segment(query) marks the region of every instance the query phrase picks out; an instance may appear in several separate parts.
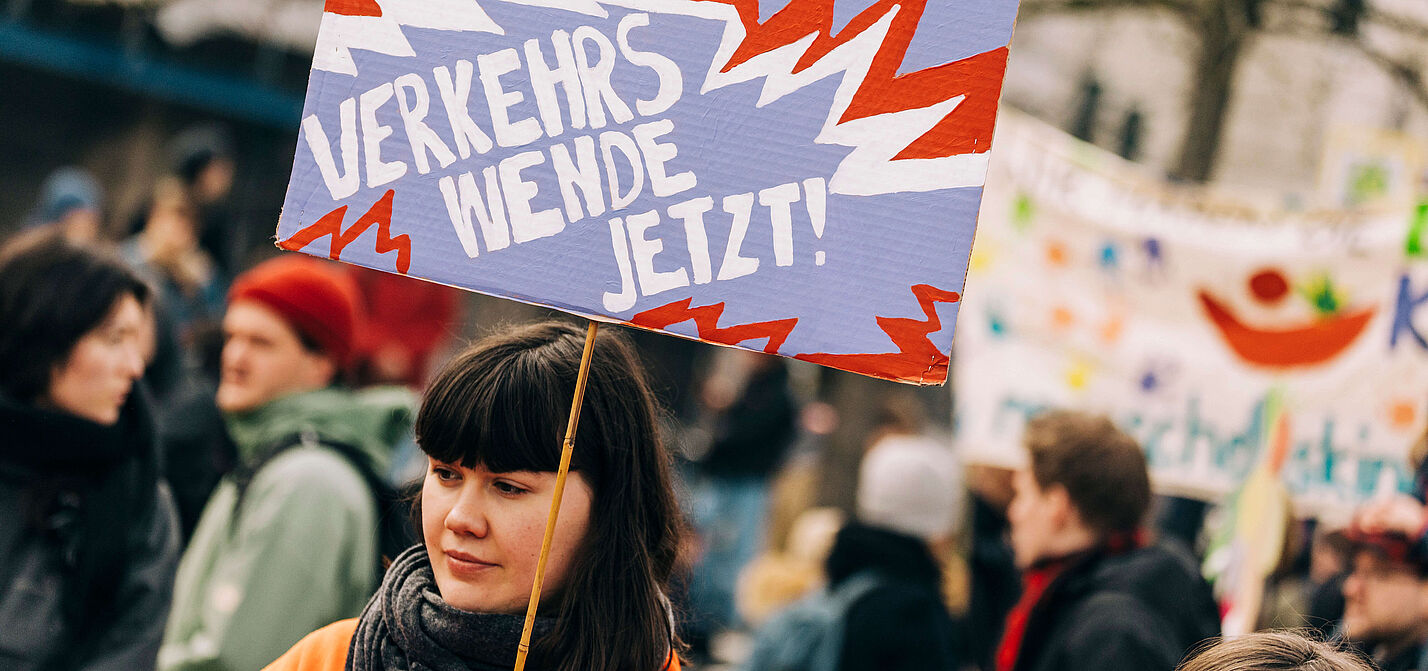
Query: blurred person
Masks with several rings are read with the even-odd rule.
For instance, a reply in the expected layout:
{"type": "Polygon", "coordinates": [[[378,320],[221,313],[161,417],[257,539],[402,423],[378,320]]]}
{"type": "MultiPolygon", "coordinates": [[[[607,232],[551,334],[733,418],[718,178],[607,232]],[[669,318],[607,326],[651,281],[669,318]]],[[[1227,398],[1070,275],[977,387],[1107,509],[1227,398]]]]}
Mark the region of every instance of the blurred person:
{"type": "Polygon", "coordinates": [[[1350,572],[1352,564],[1352,546],[1342,526],[1333,526],[1321,518],[1317,524],[1310,550],[1310,563],[1308,576],[1310,591],[1305,617],[1307,624],[1321,636],[1327,638],[1337,630],[1341,622],[1344,608],[1343,586],[1350,572]]]}
{"type": "Polygon", "coordinates": [[[1294,631],[1279,631],[1249,634],[1225,639],[1203,648],[1179,667],[1178,671],[1373,671],[1371,666],[1351,652],[1339,649],[1330,644],[1303,635],[1294,631]]]}
{"type": "Polygon", "coordinates": [[[694,485],[694,522],[703,544],[703,553],[695,567],[690,583],[691,617],[689,640],[695,657],[706,654],[709,640],[722,631],[739,625],[733,598],[740,570],[762,550],[767,513],[769,484],[796,436],[797,407],[789,385],[787,362],[777,357],[738,350],[719,351],[729,369],[706,380],[703,397],[707,408],[713,413],[713,430],[709,447],[696,464],[698,476],[694,485]]]}
{"type": "Polygon", "coordinates": [[[227,282],[207,253],[199,247],[196,235],[197,211],[181,184],[170,178],[157,184],[141,231],[121,244],[121,255],[158,290],[155,306],[155,353],[143,377],[155,396],[155,414],[164,455],[164,466],[175,495],[185,544],[191,538],[204,506],[221,476],[237,461],[213,398],[217,380],[198,364],[204,350],[216,347],[227,282]]]}
{"type": "Polygon", "coordinates": [[[164,179],[156,185],[142,230],[121,244],[121,254],[159,289],[159,309],[185,352],[195,352],[202,348],[201,338],[212,331],[223,311],[227,280],[209,253],[199,246],[197,209],[181,185],[171,179],[164,179]]]}
{"type": "Polygon", "coordinates": [[[1428,502],[1428,427],[1425,427],[1424,434],[1409,448],[1409,465],[1414,471],[1415,475],[1412,496],[1420,503],[1428,502]]]}
{"type": "Polygon", "coordinates": [[[0,549],[0,666],[10,671],[37,671],[42,669],[123,670],[153,669],[173,587],[173,572],[178,559],[178,533],[172,502],[159,476],[157,447],[145,392],[136,382],[142,371],[149,288],[118,259],[79,247],[56,234],[7,246],[0,254],[0,427],[0,549]]]}
{"type": "Polygon", "coordinates": [[[363,384],[398,384],[420,389],[427,382],[432,356],[451,340],[460,318],[459,291],[450,287],[405,276],[350,265],[346,268],[358,287],[369,325],[359,346],[356,375],[363,384]]]}
{"type": "Polygon", "coordinates": [[[168,147],[170,174],[176,177],[196,211],[198,245],[212,258],[221,273],[231,277],[236,270],[240,254],[246,250],[245,232],[237,227],[229,210],[229,199],[237,176],[232,134],[222,125],[207,123],[185,128],[171,140],[168,147]]]}
{"type": "Polygon", "coordinates": [[[844,525],[844,516],[838,509],[829,507],[809,508],[796,518],[783,542],[751,561],[740,574],[736,590],[736,605],[741,616],[751,627],[758,628],[774,614],[826,584],[823,568],[837,533],[844,525]]]}
{"type": "Polygon", "coordinates": [[[340,386],[363,320],[354,288],[345,272],[322,260],[287,254],[264,263],[236,278],[223,324],[226,341],[216,399],[239,462],[220,482],[205,507],[179,568],[173,608],[160,657],[161,669],[255,669],[272,661],[305,634],[324,624],[359,613],[379,578],[378,498],[371,483],[372,474],[385,472],[392,444],[409,430],[413,404],[410,394],[379,390],[355,393],[340,386]]]}
{"type": "Polygon", "coordinates": [[[97,242],[103,232],[103,190],[91,174],[82,168],[72,166],[61,168],[50,174],[42,184],[40,196],[35,208],[26,224],[27,229],[43,228],[52,229],[71,242],[82,245],[97,242]]]}
{"type": "Polygon", "coordinates": [[[1008,510],[1011,543],[1017,565],[1023,570],[1023,594],[1008,616],[996,658],[997,671],[1105,670],[1170,671],[1195,644],[1219,633],[1218,609],[1192,558],[1176,553],[1178,547],[1146,544],[1143,527],[1152,496],[1145,458],[1138,444],[1104,417],[1054,410],[1031,419],[1026,426],[1024,441],[1031,463],[1014,474],[1015,496],[1008,510]]]}
{"type": "MultiPolygon", "coordinates": [[[[584,330],[550,321],[508,330],[479,341],[456,357],[436,377],[423,399],[416,425],[419,444],[430,460],[418,506],[423,542],[399,556],[359,619],[341,621],[314,632],[268,668],[278,671],[506,670],[514,663],[557,475],[563,439],[583,350],[584,330]]],[[[607,329],[596,338],[566,486],[553,538],[526,669],[533,671],[678,671],[680,666],[670,604],[665,594],[678,549],[681,525],[667,456],[660,442],[654,399],[635,353],[624,337],[607,329]]]]}
{"type": "Polygon", "coordinates": [[[828,587],[773,617],[758,631],[753,652],[743,667],[749,671],[822,671],[958,669],[956,629],[943,598],[944,571],[938,559],[939,549],[950,543],[963,511],[960,467],[949,447],[930,439],[888,434],[868,452],[860,467],[856,519],[838,531],[825,564],[828,587]]]}
{"type": "MultiPolygon", "coordinates": [[[[452,341],[460,318],[459,291],[451,287],[354,265],[344,267],[358,289],[367,324],[353,352],[353,379],[357,386],[400,385],[419,391],[427,382],[433,357],[452,341]]],[[[396,446],[386,477],[390,483],[400,486],[423,477],[427,469],[427,459],[409,435],[396,446]]]]}
{"type": "Polygon", "coordinates": [[[1021,591],[1020,579],[1008,537],[1009,525],[1006,514],[1015,492],[1012,482],[1014,473],[1011,469],[988,465],[972,464],[965,469],[970,498],[971,549],[969,558],[970,590],[968,611],[964,623],[964,658],[978,669],[992,669],[995,665],[995,655],[1007,614],[1017,602],[1021,591]]]}
{"type": "Polygon", "coordinates": [[[1373,502],[1358,511],[1346,534],[1353,545],[1352,568],[1343,586],[1345,602],[1341,634],[1346,638],[1364,648],[1382,671],[1428,671],[1428,556],[1423,553],[1416,533],[1407,533],[1391,525],[1402,512],[1396,500],[1373,502]]]}

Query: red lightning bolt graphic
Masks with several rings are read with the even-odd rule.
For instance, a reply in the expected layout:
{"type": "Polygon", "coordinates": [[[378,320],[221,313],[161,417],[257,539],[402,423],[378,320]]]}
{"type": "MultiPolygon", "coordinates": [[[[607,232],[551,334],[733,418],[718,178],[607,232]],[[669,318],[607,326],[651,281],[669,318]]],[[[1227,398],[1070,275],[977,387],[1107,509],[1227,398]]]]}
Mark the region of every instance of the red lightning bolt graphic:
{"type": "Polygon", "coordinates": [[[382,10],[375,0],[326,0],[324,12],[342,15],[377,17],[382,16],[382,10]]]}
{"type": "Polygon", "coordinates": [[[410,265],[411,241],[409,235],[392,236],[390,230],[394,190],[389,190],[345,232],[341,229],[347,206],[338,207],[284,241],[279,241],[278,246],[291,251],[300,251],[309,244],[323,236],[331,236],[329,256],[332,260],[339,260],[343,250],[374,224],[378,227],[374,249],[379,254],[397,251],[396,269],[399,273],[406,274],[410,265]]]}
{"type": "Polygon", "coordinates": [[[795,358],[871,376],[919,383],[940,382],[946,380],[949,357],[932,343],[928,336],[940,330],[942,326],[935,309],[936,303],[954,303],[960,301],[960,293],[941,290],[925,284],[911,286],[926,319],[877,317],[876,322],[900,350],[896,352],[876,354],[832,354],[820,353],[799,355],[795,358]]]}
{"type": "Polygon", "coordinates": [[[848,42],[897,7],[887,38],[877,54],[866,77],[839,123],[887,113],[927,107],[962,94],[967,97],[935,127],[900,152],[895,159],[933,158],[989,151],[1008,52],[1004,47],[950,63],[899,76],[898,72],[925,9],[926,0],[883,0],[863,11],[835,36],[831,34],[834,14],[832,0],[794,0],[760,25],[758,0],[705,0],[735,6],[748,35],[723,70],[728,71],[754,57],[794,43],[816,32],[816,38],[797,65],[794,72],[806,69],[840,45],[848,42]]]}
{"type": "Polygon", "coordinates": [[[684,300],[643,311],[630,319],[631,324],[654,329],[665,329],[674,324],[691,320],[695,322],[699,337],[706,341],[730,345],[736,345],[745,341],[760,338],[768,338],[764,353],[776,354],[799,320],[794,318],[732,326],[722,328],[717,325],[725,308],[723,302],[691,309],[692,299],[684,300]]]}

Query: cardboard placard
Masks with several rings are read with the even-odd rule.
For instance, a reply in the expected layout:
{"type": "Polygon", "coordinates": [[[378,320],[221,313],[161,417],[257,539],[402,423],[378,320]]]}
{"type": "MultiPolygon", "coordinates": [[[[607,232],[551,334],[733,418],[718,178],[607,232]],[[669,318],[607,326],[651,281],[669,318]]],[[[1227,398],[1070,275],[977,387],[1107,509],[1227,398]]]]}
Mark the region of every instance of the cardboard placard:
{"type": "Polygon", "coordinates": [[[1143,445],[1159,489],[1219,501],[1259,471],[1286,486],[1301,513],[1341,508],[1412,484],[1408,450],[1428,426],[1428,258],[1415,248],[1415,216],[1409,207],[1393,214],[1336,210],[1312,212],[1265,211],[1226,200],[1204,189],[1170,185],[1113,156],[1022,116],[1007,113],[1002,121],[968,285],[957,349],[956,384],[959,442],[969,460],[1015,466],[1021,458],[1020,438],[1025,419],[1046,407],[1069,407],[1106,413],[1143,445]]]}
{"type": "Polygon", "coordinates": [[[803,359],[878,377],[923,384],[944,383],[957,309],[970,251],[1017,1],[1007,0],[950,3],[901,0],[328,0],[319,35],[292,176],[277,234],[280,247],[695,339],[803,359]]]}

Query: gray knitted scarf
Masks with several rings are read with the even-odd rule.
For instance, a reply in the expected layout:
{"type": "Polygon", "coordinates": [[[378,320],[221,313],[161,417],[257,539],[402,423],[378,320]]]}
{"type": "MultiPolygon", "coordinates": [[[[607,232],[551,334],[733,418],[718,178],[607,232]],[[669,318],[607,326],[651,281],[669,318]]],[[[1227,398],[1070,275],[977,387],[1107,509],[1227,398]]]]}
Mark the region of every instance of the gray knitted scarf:
{"type": "MultiPolygon", "coordinates": [[[[517,615],[466,612],[447,605],[439,595],[425,547],[418,544],[399,555],[388,569],[381,585],[362,613],[350,646],[346,666],[346,671],[507,671],[513,666],[524,618],[517,615]]],[[[548,632],[554,627],[554,618],[540,617],[535,622],[533,640],[548,632]]]]}

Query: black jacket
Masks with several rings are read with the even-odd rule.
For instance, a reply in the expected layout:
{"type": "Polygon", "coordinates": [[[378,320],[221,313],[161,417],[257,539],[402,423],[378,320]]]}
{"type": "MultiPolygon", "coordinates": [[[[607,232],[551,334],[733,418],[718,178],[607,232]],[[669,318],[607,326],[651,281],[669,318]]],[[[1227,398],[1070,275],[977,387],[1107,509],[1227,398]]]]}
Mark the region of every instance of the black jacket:
{"type": "Polygon", "coordinates": [[[1399,651],[1395,654],[1381,659],[1374,656],[1373,661],[1377,668],[1383,671],[1428,671],[1422,664],[1428,655],[1425,655],[1424,644],[1421,643],[1399,651]]]}
{"type": "Polygon", "coordinates": [[[1023,671],[1171,671],[1199,642],[1219,634],[1218,608],[1208,585],[1200,576],[1192,559],[1166,546],[1156,545],[1113,556],[1095,552],[1073,563],[1053,583],[1031,611],[1014,670],[1023,671]]]}
{"type": "Polygon", "coordinates": [[[796,403],[789,389],[789,378],[786,366],[781,361],[774,361],[766,368],[754,374],[737,400],[720,416],[711,445],[700,466],[706,475],[725,478],[748,477],[768,478],[779,465],[796,435],[796,403]]]}
{"type": "Polygon", "coordinates": [[[845,671],[876,669],[886,671],[932,671],[956,669],[954,625],[942,600],[940,568],[922,540],[887,530],[851,522],[839,531],[827,562],[828,580],[833,588],[856,573],[871,570],[879,573],[885,582],[850,606],[847,613],[839,669],[845,671]]]}
{"type": "Polygon", "coordinates": [[[178,553],[177,520],[168,490],[161,484],[153,427],[142,390],[136,387],[115,426],[102,426],[65,413],[40,409],[0,397],[0,667],[9,671],[68,670],[141,670],[154,667],[171,596],[178,553]]]}
{"type": "Polygon", "coordinates": [[[978,669],[995,669],[995,655],[1008,612],[1016,605],[1021,593],[1021,585],[1012,550],[1006,539],[1008,524],[1004,514],[975,494],[971,499],[972,545],[969,561],[969,568],[971,579],[970,600],[963,630],[961,656],[978,669]]]}

